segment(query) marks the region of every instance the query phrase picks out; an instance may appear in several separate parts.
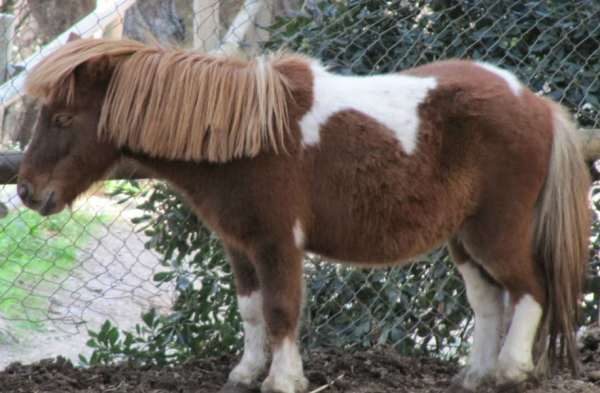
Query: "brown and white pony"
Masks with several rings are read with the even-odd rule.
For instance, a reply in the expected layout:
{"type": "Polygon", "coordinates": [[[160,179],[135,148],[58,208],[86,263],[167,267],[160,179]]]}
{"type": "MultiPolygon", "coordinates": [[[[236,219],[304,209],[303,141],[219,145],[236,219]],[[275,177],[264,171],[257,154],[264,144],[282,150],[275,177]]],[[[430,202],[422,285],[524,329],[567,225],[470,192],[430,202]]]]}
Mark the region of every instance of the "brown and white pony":
{"type": "Polygon", "coordinates": [[[200,217],[222,240],[234,271],[245,334],[244,356],[229,376],[229,385],[251,386],[268,367],[267,345],[273,354],[262,392],[296,393],[307,390],[297,339],[303,294],[303,256],[306,251],[362,266],[401,265],[437,246],[447,243],[466,285],[468,298],[475,314],[474,342],[469,364],[457,378],[453,389],[473,390],[491,378],[498,384],[520,383],[534,372],[534,360],[565,355],[577,365],[574,333],[587,253],[589,218],[587,196],[589,180],[573,125],[563,108],[528,91],[511,73],[481,62],[444,61],[393,74],[365,77],[333,75],[312,58],[288,54],[259,57],[250,61],[147,46],[137,42],[85,39],[73,41],[50,55],[27,76],[27,93],[44,100],[39,121],[20,170],[18,192],[26,205],[45,215],[59,212],[124,158],[130,159],[179,190],[200,217]],[[513,318],[503,340],[503,317],[513,318]]]}

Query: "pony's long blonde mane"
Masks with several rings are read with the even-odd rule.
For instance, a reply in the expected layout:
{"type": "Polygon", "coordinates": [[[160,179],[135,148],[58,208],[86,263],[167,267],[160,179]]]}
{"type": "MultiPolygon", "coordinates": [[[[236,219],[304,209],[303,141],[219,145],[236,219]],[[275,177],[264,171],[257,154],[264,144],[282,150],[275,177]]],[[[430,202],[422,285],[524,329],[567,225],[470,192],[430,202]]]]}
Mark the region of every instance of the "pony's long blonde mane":
{"type": "Polygon", "coordinates": [[[235,158],[255,156],[264,151],[278,152],[285,150],[286,136],[289,129],[287,101],[289,97],[287,81],[273,66],[278,58],[262,57],[248,61],[229,57],[208,55],[176,49],[147,46],[138,42],[126,40],[83,39],[71,42],[54,52],[32,70],[27,79],[26,86],[27,93],[50,100],[63,100],[68,104],[74,104],[76,88],[76,67],[83,65],[93,69],[94,63],[109,64],[111,75],[102,109],[98,131],[100,136],[109,138],[118,145],[156,157],[181,160],[205,160],[213,162],[225,162],[235,158]]]}

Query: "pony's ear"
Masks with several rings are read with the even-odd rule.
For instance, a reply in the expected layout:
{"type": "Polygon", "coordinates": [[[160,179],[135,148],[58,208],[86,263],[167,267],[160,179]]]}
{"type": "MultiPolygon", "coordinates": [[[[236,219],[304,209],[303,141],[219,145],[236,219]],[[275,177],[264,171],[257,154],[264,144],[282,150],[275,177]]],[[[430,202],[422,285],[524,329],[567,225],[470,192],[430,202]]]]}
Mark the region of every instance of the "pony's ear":
{"type": "Polygon", "coordinates": [[[75,76],[78,81],[86,82],[92,84],[109,82],[116,64],[114,59],[107,55],[103,55],[84,62],[75,69],[75,76]]]}
{"type": "Polygon", "coordinates": [[[66,42],[70,42],[81,39],[82,37],[78,34],[74,32],[70,32],[69,36],[68,37],[66,42]]]}

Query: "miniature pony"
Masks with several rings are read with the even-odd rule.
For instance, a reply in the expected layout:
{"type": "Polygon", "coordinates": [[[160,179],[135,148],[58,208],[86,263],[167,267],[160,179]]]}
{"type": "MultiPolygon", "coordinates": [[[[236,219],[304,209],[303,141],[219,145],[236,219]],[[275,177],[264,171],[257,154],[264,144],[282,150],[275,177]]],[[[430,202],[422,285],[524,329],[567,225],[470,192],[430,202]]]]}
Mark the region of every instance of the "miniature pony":
{"type": "Polygon", "coordinates": [[[243,358],[229,376],[228,386],[251,386],[268,369],[262,392],[299,393],[308,387],[297,342],[303,292],[303,256],[306,251],[358,266],[401,266],[433,248],[447,244],[466,285],[468,299],[475,313],[474,341],[469,362],[450,389],[474,390],[490,379],[499,385],[523,383],[545,359],[565,356],[577,365],[574,333],[586,262],[589,225],[588,194],[589,178],[569,115],[557,104],[533,94],[514,75],[489,64],[464,61],[443,61],[392,74],[364,77],[334,75],[312,58],[291,54],[261,56],[249,61],[145,45],[127,40],[82,39],[73,41],[51,54],[28,74],[26,91],[43,102],[38,124],[21,166],[18,193],[26,205],[46,216],[60,211],[125,158],[178,189],[201,220],[222,239],[234,273],[245,338],[243,358]],[[510,325],[502,341],[503,318],[509,318],[510,325]],[[273,353],[269,369],[267,347],[273,353]]]}

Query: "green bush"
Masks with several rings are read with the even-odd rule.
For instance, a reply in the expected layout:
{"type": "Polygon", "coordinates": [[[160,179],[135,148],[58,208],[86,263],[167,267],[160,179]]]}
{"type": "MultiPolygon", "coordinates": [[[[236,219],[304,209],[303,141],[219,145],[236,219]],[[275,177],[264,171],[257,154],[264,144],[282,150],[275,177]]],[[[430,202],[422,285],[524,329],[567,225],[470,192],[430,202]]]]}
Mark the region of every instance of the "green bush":
{"type": "MultiPolygon", "coordinates": [[[[198,222],[195,216],[183,203],[180,198],[162,183],[156,183],[151,190],[143,193],[144,202],[138,206],[145,214],[132,220],[150,238],[145,247],[161,253],[164,270],[155,274],[154,279],[159,285],[174,283],[177,296],[172,312],[167,315],[158,315],[153,309],[142,316],[143,324],[136,326],[135,331],[121,331],[107,321],[98,332],[91,331],[88,345],[95,350],[89,359],[81,358],[84,364],[103,364],[122,360],[143,364],[163,364],[180,362],[191,357],[209,356],[238,350],[241,344],[240,323],[230,269],[218,240],[198,222]]],[[[133,191],[130,184],[126,183],[114,188],[112,196],[122,198],[123,203],[141,191],[135,182],[133,191]]]]}

